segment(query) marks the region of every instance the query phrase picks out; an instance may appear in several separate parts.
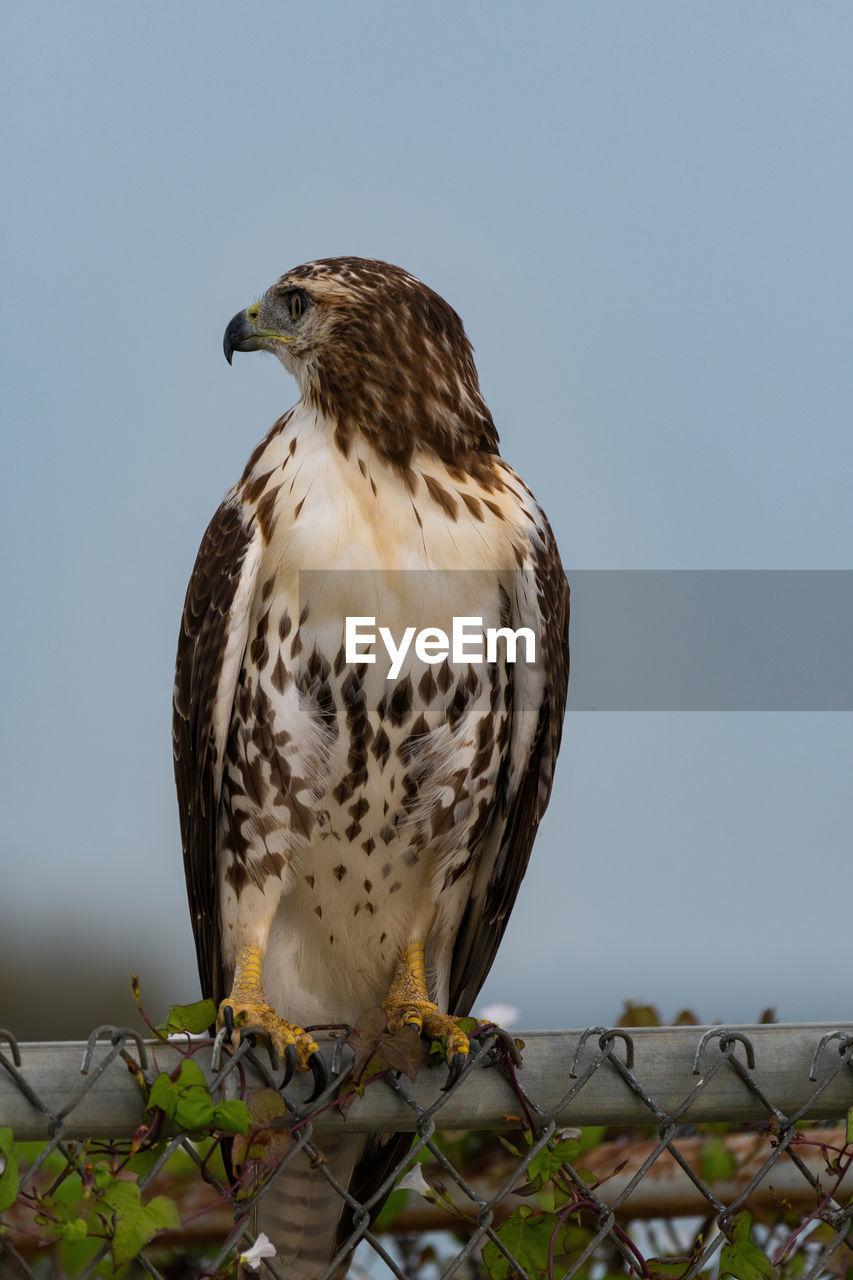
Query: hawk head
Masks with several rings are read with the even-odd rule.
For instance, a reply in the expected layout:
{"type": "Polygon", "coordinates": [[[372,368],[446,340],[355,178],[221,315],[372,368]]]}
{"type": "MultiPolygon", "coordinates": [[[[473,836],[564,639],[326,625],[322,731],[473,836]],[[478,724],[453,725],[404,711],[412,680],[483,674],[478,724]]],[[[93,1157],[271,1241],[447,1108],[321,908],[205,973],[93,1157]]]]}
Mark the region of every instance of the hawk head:
{"type": "Polygon", "coordinates": [[[382,454],[405,465],[416,448],[429,448],[448,461],[460,461],[473,451],[497,452],[498,437],[491,416],[481,396],[471,345],[458,315],[439,295],[404,270],[382,261],[348,257],[320,260],[292,269],[271,286],[259,301],[234,316],[226,330],[223,349],[230,364],[234,351],[268,350],[277,356],[298,382],[304,403],[314,406],[329,423],[339,446],[347,453],[356,433],[363,435],[382,454]]]}

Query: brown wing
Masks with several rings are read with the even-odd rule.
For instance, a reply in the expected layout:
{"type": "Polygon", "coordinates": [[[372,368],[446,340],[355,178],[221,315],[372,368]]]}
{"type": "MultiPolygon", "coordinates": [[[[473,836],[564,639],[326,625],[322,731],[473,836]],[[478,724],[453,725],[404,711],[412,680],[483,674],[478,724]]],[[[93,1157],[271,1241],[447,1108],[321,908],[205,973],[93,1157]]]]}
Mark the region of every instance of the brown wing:
{"type": "Polygon", "coordinates": [[[258,534],[233,494],[225,500],[206,529],[187,591],[178,643],[173,704],[173,748],[186,881],[202,991],[217,1002],[224,998],[216,888],[217,828],[223,749],[248,629],[248,614],[259,555],[258,534]]]}
{"type": "Polygon", "coordinates": [[[513,683],[513,713],[517,718],[522,711],[531,728],[512,749],[524,757],[510,762],[502,794],[496,797],[497,820],[487,849],[484,883],[478,878],[457,936],[451,969],[450,1011],[459,1015],[468,1013],[493,963],[530,856],[538,825],[548,804],[561,737],[569,674],[569,589],[551,528],[542,514],[542,541],[533,560],[532,571],[536,590],[535,619],[520,619],[526,626],[533,622],[540,641],[545,680],[535,723],[517,676],[513,683]]]}

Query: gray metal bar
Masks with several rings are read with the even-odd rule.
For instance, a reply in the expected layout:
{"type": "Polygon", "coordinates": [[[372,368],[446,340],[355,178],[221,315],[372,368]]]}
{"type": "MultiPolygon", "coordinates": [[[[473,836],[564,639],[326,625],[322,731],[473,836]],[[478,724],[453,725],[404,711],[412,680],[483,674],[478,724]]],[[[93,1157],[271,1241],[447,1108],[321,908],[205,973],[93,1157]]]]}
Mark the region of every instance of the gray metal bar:
{"type": "MultiPolygon", "coordinates": [[[[708,1027],[630,1029],[635,1056],[631,1073],[647,1096],[665,1114],[675,1113],[698,1083],[704,1085],[678,1122],[723,1121],[742,1123],[765,1120],[769,1115],[757,1089],[788,1117],[800,1110],[819,1086],[808,1077],[820,1038],[837,1032],[853,1036],[853,1023],[742,1026],[726,1028],[747,1037],[754,1053],[755,1067],[749,1070],[745,1045],[733,1042],[729,1050],[748,1078],[744,1080],[729,1060],[721,1062],[720,1038],[710,1038],[701,1054],[700,1075],[693,1072],[695,1056],[708,1027]]],[[[597,1033],[587,1037],[571,1079],[570,1073],[583,1033],[576,1031],[518,1033],[525,1042],[520,1081],[528,1095],[561,1125],[634,1125],[654,1122],[654,1113],[611,1061],[604,1060],[566,1105],[560,1102],[601,1054],[597,1033]]],[[[71,1138],[131,1137],[144,1118],[140,1088],[120,1056],[90,1085],[80,1072],[84,1043],[21,1043],[20,1075],[54,1117],[84,1091],[64,1121],[64,1136],[71,1138]]],[[[444,1129],[494,1129],[518,1127],[519,1099],[499,1070],[477,1067],[445,1100],[435,1119],[444,1129]]],[[[334,1109],[313,1120],[317,1133],[346,1129],[351,1132],[413,1131],[418,1115],[390,1089],[378,1082],[353,1103],[345,1122],[334,1109]]],[[[47,1138],[50,1123],[22,1093],[11,1073],[0,1064],[0,1125],[11,1125],[18,1141],[47,1138]]],[[[809,1120],[839,1120],[853,1104],[853,1071],[845,1067],[808,1109],[809,1120]]],[[[415,1085],[405,1084],[421,1107],[431,1106],[441,1095],[447,1069],[422,1070],[415,1085]]],[[[151,1045],[160,1071],[172,1071],[179,1063],[179,1050],[173,1046],[151,1045]]],[[[838,1065],[839,1040],[825,1044],[818,1070],[818,1083],[838,1065]]],[[[300,1077],[287,1091],[296,1102],[305,1100],[314,1081],[300,1077]]],[[[102,1042],[96,1047],[90,1072],[92,1077],[112,1046],[102,1042]]],[[[626,1045],[618,1038],[611,1045],[613,1056],[625,1063],[626,1045]]],[[[249,1089],[263,1084],[244,1060],[249,1089]]],[[[195,1056],[209,1075],[210,1053],[206,1049],[195,1056]]],[[[126,1046],[135,1057],[133,1042],[126,1046]]]]}

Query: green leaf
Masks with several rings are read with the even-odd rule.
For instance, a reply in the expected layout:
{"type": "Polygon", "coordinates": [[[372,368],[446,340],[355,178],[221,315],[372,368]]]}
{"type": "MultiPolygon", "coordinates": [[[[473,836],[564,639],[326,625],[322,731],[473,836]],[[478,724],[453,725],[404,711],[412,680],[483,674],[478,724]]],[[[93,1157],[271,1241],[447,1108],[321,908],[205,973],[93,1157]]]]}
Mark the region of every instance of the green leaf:
{"type": "Polygon", "coordinates": [[[4,1166],[0,1178],[0,1212],[7,1210],[16,1200],[20,1186],[18,1157],[15,1147],[12,1129],[8,1126],[0,1128],[0,1155],[3,1159],[4,1166]]]}
{"type": "Polygon", "coordinates": [[[79,1217],[67,1222],[60,1222],[55,1225],[55,1229],[59,1236],[67,1243],[71,1244],[79,1242],[86,1239],[88,1234],[88,1225],[87,1220],[79,1217]]]}
{"type": "Polygon", "coordinates": [[[150,1147],[141,1149],[129,1159],[125,1167],[130,1171],[136,1174],[138,1178],[144,1178],[162,1156],[166,1146],[166,1141],[161,1141],[150,1147]]]}
{"type": "Polygon", "coordinates": [[[100,1162],[94,1166],[93,1173],[93,1180],[94,1186],[98,1193],[102,1193],[115,1184],[116,1180],[113,1174],[106,1164],[100,1162]]]}
{"type": "Polygon", "coordinates": [[[179,1130],[193,1132],[209,1130],[213,1125],[214,1108],[203,1071],[193,1059],[185,1058],[181,1064],[177,1080],[173,1082],[166,1074],[159,1075],[152,1086],[146,1109],[159,1107],[179,1130]]]}
{"type": "MultiPolygon", "coordinates": [[[[556,1215],[533,1210],[523,1204],[497,1229],[495,1233],[530,1277],[543,1277],[547,1275],[549,1242],[558,1221],[556,1215]]],[[[491,1280],[509,1280],[516,1270],[490,1239],[484,1247],[482,1255],[483,1263],[491,1280]]]]}
{"type": "Polygon", "coordinates": [[[161,1109],[168,1118],[173,1119],[177,1103],[177,1094],[175,1085],[167,1073],[160,1073],[151,1088],[146,1106],[146,1111],[156,1108],[161,1109]]]}
{"type": "Polygon", "coordinates": [[[174,1202],[164,1196],[157,1197],[146,1205],[142,1205],[140,1190],[134,1182],[116,1182],[102,1197],[104,1204],[113,1211],[114,1225],[112,1244],[113,1261],[117,1268],[131,1261],[152,1238],[161,1231],[179,1229],[180,1222],[174,1202]]]}
{"type": "Polygon", "coordinates": [[[501,1145],[514,1156],[521,1157],[522,1153],[519,1149],[503,1136],[499,1134],[498,1139],[501,1145]]]}
{"type": "Polygon", "coordinates": [[[777,1272],[761,1249],[751,1241],[750,1230],[752,1215],[745,1211],[736,1216],[726,1233],[729,1241],[721,1251],[719,1274],[722,1280],[727,1276],[735,1277],[735,1280],[775,1280],[777,1272]]]}
{"type": "Polygon", "coordinates": [[[215,1127],[226,1131],[239,1134],[246,1138],[248,1133],[251,1116],[246,1103],[238,1099],[223,1101],[215,1105],[213,1111],[213,1119],[215,1127]]]}
{"type": "MultiPolygon", "coordinates": [[[[476,1030],[479,1025],[485,1025],[476,1019],[468,1017],[459,1017],[454,1019],[458,1028],[470,1037],[476,1030]]],[[[429,1048],[428,1056],[436,1055],[443,1060],[446,1056],[447,1048],[446,1037],[432,1037],[429,1048]]]]}
{"type": "Polygon", "coordinates": [[[289,1129],[273,1127],[275,1123],[286,1116],[286,1106],[280,1094],[275,1089],[264,1089],[248,1094],[247,1105],[250,1121],[246,1135],[240,1135],[234,1141],[232,1158],[235,1166],[257,1160],[270,1168],[276,1166],[293,1145],[293,1139],[289,1129]]]}
{"type": "Polygon", "coordinates": [[[578,1193],[573,1184],[569,1184],[557,1178],[553,1183],[553,1206],[559,1213],[569,1202],[576,1203],[578,1199],[578,1193]]]}
{"type": "Polygon", "coordinates": [[[385,1009],[378,1007],[366,1011],[360,1016],[358,1025],[348,1034],[347,1042],[354,1050],[353,1075],[353,1085],[358,1093],[362,1094],[369,1080],[389,1070],[402,1071],[413,1082],[423,1058],[420,1037],[416,1025],[407,1025],[392,1034],[387,1028],[385,1009]]]}
{"type": "Polygon", "coordinates": [[[177,1128],[190,1131],[210,1129],[213,1123],[213,1104],[202,1068],[192,1059],[186,1058],[182,1061],[176,1086],[177,1090],[177,1103],[174,1119],[177,1128]]]}
{"type": "Polygon", "coordinates": [[[736,1171],[736,1161],[733,1153],[720,1138],[716,1138],[701,1144],[700,1151],[700,1171],[703,1178],[708,1182],[722,1182],[731,1180],[734,1176],[736,1171]]]}
{"type": "Polygon", "coordinates": [[[167,1036],[185,1031],[194,1034],[201,1034],[216,1023],[217,1011],[215,1003],[209,999],[187,1005],[171,1006],[166,1022],[157,1027],[157,1031],[167,1036]]]}
{"type": "MultiPolygon", "coordinates": [[[[594,1233],[587,1228],[580,1225],[577,1220],[577,1215],[572,1215],[561,1233],[558,1243],[560,1248],[555,1249],[555,1255],[571,1256],[580,1254],[589,1244],[594,1233]]],[[[606,1280],[611,1273],[606,1273],[602,1280],[606,1280]]]]}
{"type": "Polygon", "coordinates": [[[848,1144],[853,1143],[853,1106],[847,1114],[846,1131],[846,1140],[848,1144]]]}
{"type": "Polygon", "coordinates": [[[565,1163],[570,1163],[577,1157],[579,1150],[579,1144],[574,1139],[566,1139],[555,1144],[553,1151],[546,1147],[534,1157],[527,1169],[527,1177],[534,1189],[541,1190],[554,1176],[565,1163]]]}
{"type": "Polygon", "coordinates": [[[269,1088],[257,1090],[249,1094],[247,1098],[247,1105],[253,1123],[259,1127],[268,1125],[273,1121],[285,1116],[287,1109],[281,1094],[276,1089],[269,1088]]]}
{"type": "Polygon", "coordinates": [[[156,1196],[144,1206],[144,1213],[149,1223],[154,1229],[155,1233],[180,1229],[181,1223],[176,1204],[167,1196],[156,1196]]]}

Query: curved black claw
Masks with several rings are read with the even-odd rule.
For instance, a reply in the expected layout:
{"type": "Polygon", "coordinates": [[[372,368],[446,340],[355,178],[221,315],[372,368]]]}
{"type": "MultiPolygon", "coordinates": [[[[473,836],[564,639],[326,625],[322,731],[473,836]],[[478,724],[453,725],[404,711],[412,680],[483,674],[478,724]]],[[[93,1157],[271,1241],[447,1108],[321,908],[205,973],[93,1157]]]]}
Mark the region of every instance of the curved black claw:
{"type": "Polygon", "coordinates": [[[469,1054],[462,1052],[457,1052],[452,1056],[447,1080],[442,1091],[447,1091],[458,1081],[466,1067],[469,1060],[469,1054]]]}
{"type": "Polygon", "coordinates": [[[314,1089],[308,1100],[309,1102],[313,1101],[322,1094],[326,1086],[328,1078],[328,1074],[324,1058],[317,1049],[308,1057],[308,1064],[314,1077],[315,1083],[314,1089]]]}
{"type": "Polygon", "coordinates": [[[220,1143],[220,1148],[228,1186],[233,1187],[237,1179],[233,1159],[234,1136],[223,1138],[220,1143]]]}
{"type": "Polygon", "coordinates": [[[223,1018],[229,1043],[230,1043],[234,1029],[234,1012],[232,1006],[226,1004],[222,1011],[223,1018]]]}
{"type": "Polygon", "coordinates": [[[289,1082],[293,1075],[297,1064],[297,1050],[295,1044],[291,1044],[286,1047],[284,1058],[284,1076],[283,1085],[286,1086],[289,1082]]]}

